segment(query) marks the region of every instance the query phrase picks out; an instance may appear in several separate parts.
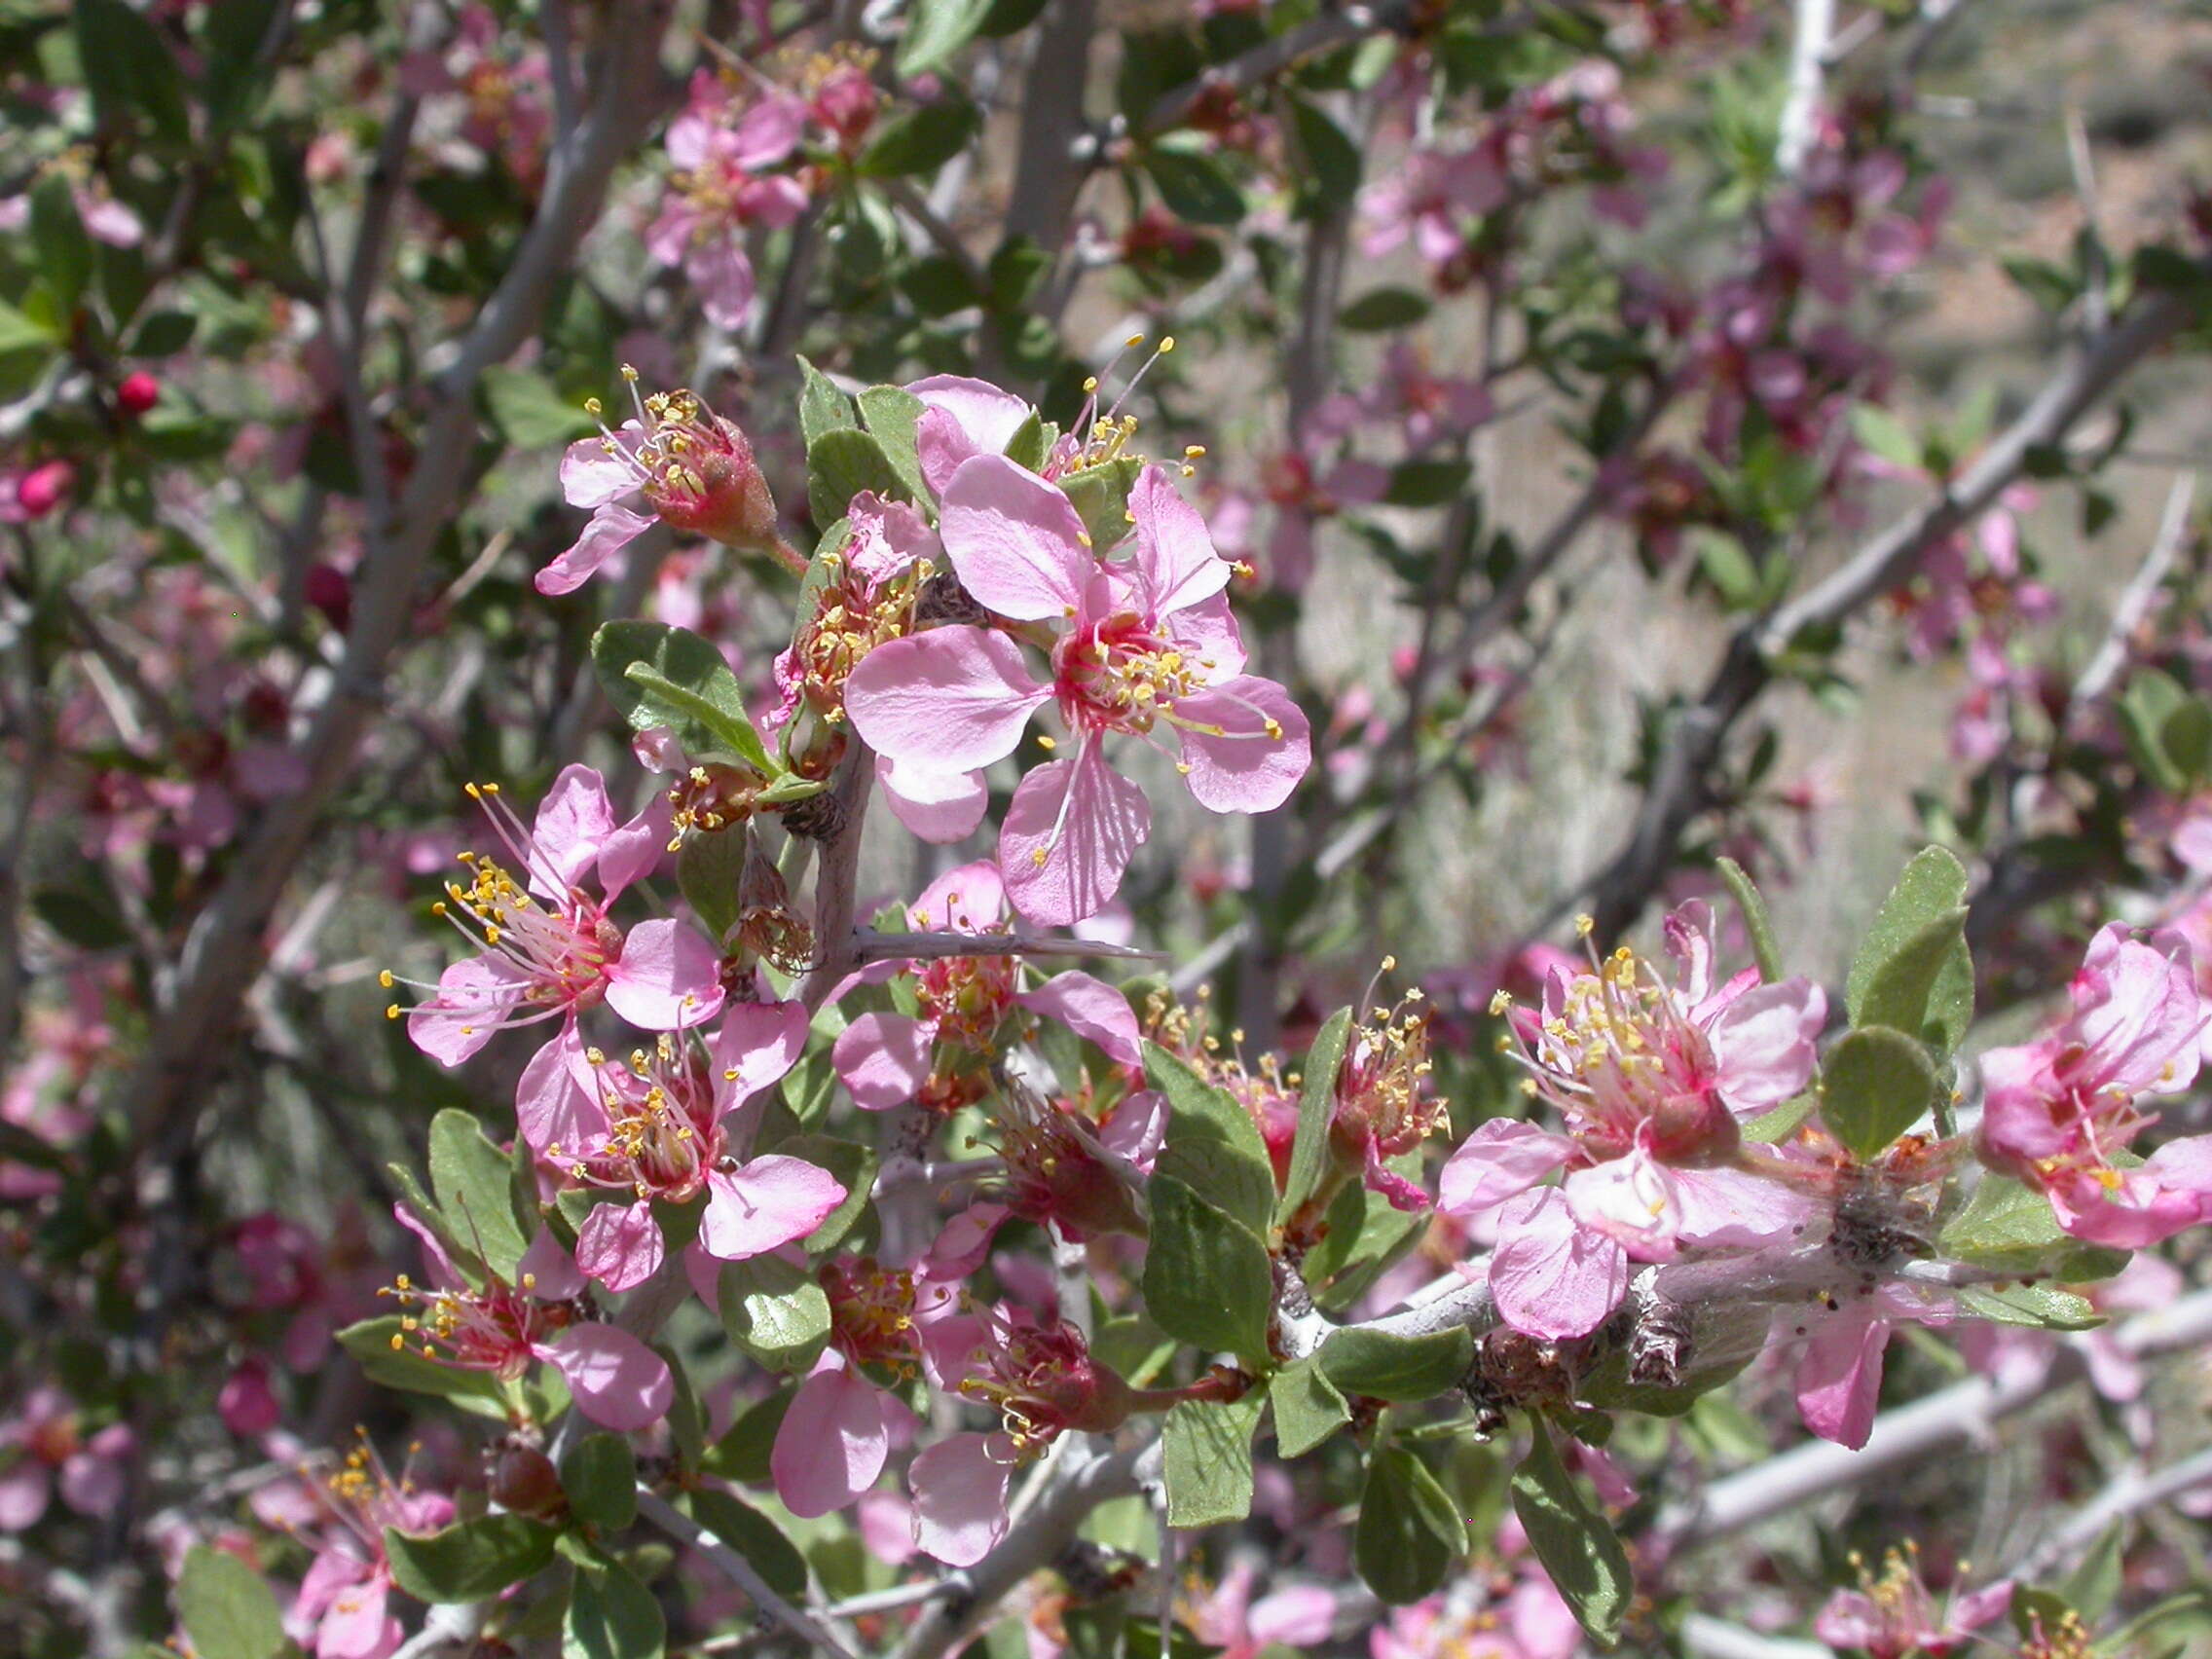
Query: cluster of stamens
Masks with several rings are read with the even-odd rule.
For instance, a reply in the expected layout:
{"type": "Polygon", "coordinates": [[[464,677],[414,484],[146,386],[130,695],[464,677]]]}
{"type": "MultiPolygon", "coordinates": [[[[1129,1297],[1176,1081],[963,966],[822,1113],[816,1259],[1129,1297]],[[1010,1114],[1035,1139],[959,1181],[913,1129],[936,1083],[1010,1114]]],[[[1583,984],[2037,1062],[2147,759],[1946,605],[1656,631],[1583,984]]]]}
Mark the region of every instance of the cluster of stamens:
{"type": "Polygon", "coordinates": [[[538,1302],[534,1298],[535,1275],[525,1272],[517,1288],[493,1275],[481,1290],[426,1290],[403,1273],[378,1294],[390,1297],[402,1310],[399,1329],[389,1339],[393,1351],[407,1351],[411,1346],[425,1359],[462,1369],[485,1371],[506,1380],[521,1376],[530,1363],[534,1346],[573,1322],[574,1309],[567,1304],[538,1302]]]}
{"type": "Polygon", "coordinates": [[[807,706],[825,721],[835,726],[844,723],[843,687],[857,664],[877,646],[914,631],[917,595],[937,571],[929,560],[918,560],[888,577],[866,575],[837,552],[823,556],[834,574],[817,595],[814,611],[793,641],[792,657],[807,706]]]}
{"type": "MultiPolygon", "coordinates": [[[[1611,1153],[1624,1152],[1646,1124],[1654,1125],[1661,1152],[1693,1150],[1734,1122],[1712,1096],[1716,1068],[1710,1041],[1687,1016],[1676,992],[1625,944],[1602,959],[1592,950],[1590,971],[1567,980],[1558,1012],[1540,1015],[1519,1010],[1502,990],[1492,1000],[1492,1013],[1508,1015],[1512,1035],[1499,1038],[1500,1051],[1517,1054],[1530,1073],[1521,1086],[1526,1093],[1549,1099],[1567,1115],[1572,1132],[1611,1153]]],[[[1576,924],[1587,941],[1588,917],[1576,924]]]]}
{"type": "Polygon", "coordinates": [[[585,1184],[631,1192],[636,1198],[684,1202],[696,1195],[722,1153],[723,1135],[718,1122],[713,1084],[705,1056],[676,1036],[661,1034],[652,1050],[636,1049],[619,1069],[597,1048],[585,1051],[608,1125],[598,1146],[584,1149],[546,1148],[546,1158],[585,1184]]]}
{"type": "Polygon", "coordinates": [[[1022,1311],[991,1314],[986,1323],[988,1345],[973,1349],[969,1360],[975,1370],[958,1384],[958,1391],[969,1400],[997,1411],[1017,1460],[1038,1455],[1065,1428],[1110,1429],[1127,1416],[1127,1388],[1109,1371],[1093,1362],[1079,1329],[1056,1319],[1043,1323],[1022,1311]]]}
{"type": "Polygon", "coordinates": [[[756,798],[763,783],[756,773],[723,763],[692,764],[667,792],[672,810],[672,836],[667,850],[679,852],[684,840],[693,833],[713,833],[744,824],[756,813],[756,798]]]}
{"type": "Polygon", "coordinates": [[[916,1288],[911,1272],[883,1267],[871,1257],[832,1257],[821,1266],[821,1282],[830,1306],[832,1342],[852,1364],[888,1370],[903,1381],[916,1374],[919,1354],[915,1331],[916,1288]]]}
{"type": "MultiPolygon", "coordinates": [[[[1429,1016],[1420,1006],[1424,994],[1414,986],[1395,1008],[1373,1007],[1367,1020],[1352,1032],[1337,1082],[1331,1138],[1343,1143],[1340,1150],[1364,1156],[1369,1144],[1383,1158],[1398,1156],[1420,1144],[1428,1135],[1450,1129],[1448,1109],[1430,1092],[1429,1016]]],[[[1384,958],[1382,972],[1393,971],[1394,959],[1384,958]]]]}

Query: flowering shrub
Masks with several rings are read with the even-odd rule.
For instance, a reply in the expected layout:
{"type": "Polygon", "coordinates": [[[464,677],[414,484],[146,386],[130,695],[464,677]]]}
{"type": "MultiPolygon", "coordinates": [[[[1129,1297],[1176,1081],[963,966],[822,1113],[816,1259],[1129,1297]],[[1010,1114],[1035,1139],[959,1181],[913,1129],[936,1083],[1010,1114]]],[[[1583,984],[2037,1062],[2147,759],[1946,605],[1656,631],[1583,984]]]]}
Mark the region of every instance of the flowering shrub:
{"type": "Polygon", "coordinates": [[[2120,215],[2096,187],[2103,129],[2057,121],[2070,261],[1988,240],[2001,203],[1931,115],[2008,107],[2009,38],[1955,4],[1222,0],[1133,9],[1077,0],[76,0],[0,9],[11,97],[0,277],[0,1652],[247,1659],[763,1653],[1567,1659],[1578,1652],[2172,1654],[2212,1641],[2193,1516],[2203,1514],[2212,1024],[2212,663],[2193,485],[2134,495],[2196,436],[2136,373],[2212,342],[2212,208],[2177,174],[2120,215]],[[2023,319],[2003,361],[1906,325],[2003,276],[2023,319]]]}

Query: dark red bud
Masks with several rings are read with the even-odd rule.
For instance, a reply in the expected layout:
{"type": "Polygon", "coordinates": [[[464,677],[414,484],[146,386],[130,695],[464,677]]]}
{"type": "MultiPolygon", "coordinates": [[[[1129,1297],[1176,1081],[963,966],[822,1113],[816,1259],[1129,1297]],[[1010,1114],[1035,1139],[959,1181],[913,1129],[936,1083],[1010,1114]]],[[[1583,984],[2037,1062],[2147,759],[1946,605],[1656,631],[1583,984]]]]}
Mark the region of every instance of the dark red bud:
{"type": "Polygon", "coordinates": [[[528,1446],[509,1445],[495,1453],[487,1488],[491,1500],[512,1513],[534,1516],[549,1515],[563,1506],[565,1500],[556,1467],[544,1454],[528,1446]]]}

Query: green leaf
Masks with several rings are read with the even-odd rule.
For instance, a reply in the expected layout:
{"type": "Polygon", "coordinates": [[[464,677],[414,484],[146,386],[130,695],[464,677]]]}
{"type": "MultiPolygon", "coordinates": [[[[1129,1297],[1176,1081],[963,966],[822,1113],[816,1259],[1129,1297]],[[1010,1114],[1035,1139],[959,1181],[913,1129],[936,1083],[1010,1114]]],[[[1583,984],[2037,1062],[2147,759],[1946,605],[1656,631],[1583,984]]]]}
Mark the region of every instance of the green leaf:
{"type": "Polygon", "coordinates": [[[0,301],[0,358],[18,352],[33,350],[49,354],[61,344],[55,332],[12,305],[0,301]]]}
{"type": "Polygon", "coordinates": [[[1862,1026],[1886,1026],[1921,1037],[1941,1059],[1949,1056],[1972,1023],[1974,978],[1965,933],[1968,908],[1962,905],[1932,915],[1920,929],[1899,941],[1866,980],[1854,1022],[1862,1026]]]}
{"type": "Polygon", "coordinates": [[[752,1565],[773,1591],[793,1600],[803,1598],[807,1587],[807,1566],[801,1553],[767,1517],[731,1494],[709,1488],[698,1488],[689,1494],[692,1514],[704,1528],[752,1565]]]}
{"type": "Polygon", "coordinates": [[[1336,1084],[1349,1041],[1353,1011],[1347,1008],[1337,1011],[1320,1027],[1303,1064],[1299,1113],[1291,1159],[1275,1217],[1277,1224],[1285,1223],[1314,1195],[1322,1179],[1328,1157],[1327,1139],[1333,1110],[1336,1084]]]}
{"type": "Polygon", "coordinates": [[[1168,1102],[1170,1119],[1155,1172],[1170,1175],[1263,1237],[1275,1208],[1275,1182],[1264,1140],[1246,1109],[1225,1090],[1204,1082],[1180,1057],[1149,1041],[1145,1046],[1147,1078],[1168,1102]]]}
{"type": "Polygon", "coordinates": [[[1471,464],[1463,458],[1427,460],[1416,458],[1401,462],[1391,470],[1383,499],[1390,505],[1409,507],[1427,507],[1443,505],[1456,499],[1464,492],[1471,474],[1471,464]]]}
{"type": "Polygon", "coordinates": [[[1274,1284],[1268,1250],[1252,1231],[1198,1196],[1180,1180],[1156,1173],[1148,1187],[1152,1210],[1149,1245],[1142,1278],[1147,1309],[1162,1330],[1204,1350],[1229,1349],[1261,1369],[1269,1364],[1267,1334],[1274,1284]]]}
{"type": "Polygon", "coordinates": [[[182,78],[175,60],[155,25],[144,14],[120,0],[75,0],[74,20],[80,64],[102,126],[123,126],[143,115],[164,138],[182,141],[191,134],[182,78]]]}
{"type": "Polygon", "coordinates": [[[715,645],[690,631],[644,621],[620,620],[604,624],[593,636],[592,656],[604,689],[635,731],[667,724],[692,759],[725,757],[771,779],[777,772],[746,710],[742,688],[715,645]]]}
{"type": "Polygon", "coordinates": [[[174,1592],[178,1619],[197,1651],[213,1659],[272,1659],[286,1641],[276,1598],[267,1583],[234,1554],[198,1545],[188,1553],[174,1592]]]}
{"type": "Polygon", "coordinates": [[[1513,1503],[1531,1548],[1586,1633],[1603,1647],[1616,1642],[1635,1586],[1624,1551],[1607,1519],[1587,1498],[1561,1462],[1547,1427],[1536,1420],[1530,1450],[1512,1479],[1513,1503]]]}
{"type": "Polygon", "coordinates": [[[2025,1272],[2046,1272],[2073,1283],[2113,1276],[2126,1265],[2128,1253],[2083,1244],[2061,1231],[2047,1198],[2023,1184],[1993,1173],[1984,1173],[1965,1207],[1943,1229],[1936,1243],[1941,1254],[1976,1266],[1999,1269],[2013,1268],[2025,1272]]]}
{"type": "Polygon", "coordinates": [[[1738,905],[1762,979],[1770,983],[1780,982],[1785,977],[1781,958],[1764,903],[1751,877],[1736,861],[1722,856],[1716,860],[1717,870],[1738,905]]]}
{"type": "Polygon", "coordinates": [[[1323,1372],[1317,1355],[1309,1355],[1277,1373],[1271,1381],[1268,1392],[1272,1406],[1277,1451],[1284,1457],[1298,1457],[1321,1445],[1350,1419],[1349,1407],[1339,1390],[1323,1372]]]}
{"type": "Polygon", "coordinates": [[[70,332],[68,321],[81,302],[93,267],[92,245],[78,213],[68,183],[58,171],[49,170],[30,191],[29,230],[39,279],[52,300],[63,334],[70,332]]]}
{"type": "MultiPolygon", "coordinates": [[[[1920,965],[1916,953],[1925,948],[1924,932],[1962,905],[1968,881],[1966,869],[1948,850],[1931,845],[1913,859],[1884,902],[1851,967],[1846,989],[1847,1009],[1852,1024],[1894,1022],[1898,999],[1909,998],[1920,965]],[[1879,1021],[1865,1012],[1867,997],[1879,984],[1894,1020],[1879,1021]],[[1893,958],[1907,958],[1892,969],[1893,958]]],[[[1949,1055],[1963,1036],[1972,1013],[1972,963],[1962,940],[1929,979],[1922,1017],[1899,1025],[1916,1036],[1929,1031],[1941,1056],[1949,1055]]]]}
{"type": "Polygon", "coordinates": [[[855,427],[840,427],[825,432],[808,447],[809,509],[817,522],[827,524],[845,515],[852,498],[863,492],[872,491],[886,499],[906,499],[908,492],[879,439],[855,427]]]}
{"type": "Polygon", "coordinates": [[[1953,1293],[1964,1314],[1992,1322],[2049,1330],[2072,1332],[2093,1329],[2105,1321],[2083,1297],[2041,1283],[2003,1287],[1960,1286],[1953,1293]]]}
{"type": "Polygon", "coordinates": [[[1925,459],[1919,439],[1890,411],[1871,404],[1858,404],[1850,411],[1850,420],[1854,434],[1867,451],[1900,468],[1916,473],[1924,470],[1925,459]]]}
{"type": "Polygon", "coordinates": [[[657,1659],[664,1651],[666,1636],[665,1618],[657,1599],[636,1575],[618,1562],[608,1560],[599,1565],[578,1567],[563,1625],[562,1659],[657,1659]]]}
{"type": "Polygon", "coordinates": [[[1361,1576],[1384,1604],[1403,1606],[1419,1601],[1439,1587],[1454,1564],[1465,1556],[1468,1546],[1464,1524],[1456,1505],[1413,1449],[1400,1443],[1383,1443],[1370,1455],[1354,1539],[1354,1558],[1361,1576]]]}
{"type": "Polygon", "coordinates": [[[1776,1144],[1788,1139],[1811,1115],[1819,1104],[1818,1090],[1808,1089],[1744,1124],[1741,1132],[1746,1141],[1761,1144],[1776,1144]]]}
{"type": "Polygon", "coordinates": [[[926,500],[929,493],[918,460],[917,424],[926,407],[920,398],[897,386],[876,386],[862,391],[857,402],[869,433],[876,438],[901,482],[906,499],[926,500]]]}
{"type": "Polygon", "coordinates": [[[965,98],[954,96],[905,108],[885,119],[856,163],[856,170],[864,177],[903,176],[932,172],[963,151],[981,126],[977,106],[965,98]]]}
{"type": "Polygon", "coordinates": [[[510,1196],[512,1170],[508,1156],[491,1143],[474,1118],[466,1112],[450,1107],[437,1113],[430,1125],[428,1161],[432,1191],[452,1232],[468,1244],[493,1272],[511,1284],[516,1280],[520,1259],[529,1245],[515,1221],[510,1196]]]}
{"type": "Polygon", "coordinates": [[[560,1461],[560,1480],[572,1515],[581,1522],[610,1532],[619,1532],[634,1524],[637,1510],[637,1468],[630,1445],[623,1436],[599,1431],[582,1437],[567,1453],[560,1461]]]}
{"type": "Polygon", "coordinates": [[[463,1521],[427,1535],[416,1536],[387,1527],[383,1535],[396,1584],[405,1593],[428,1604],[456,1604],[489,1599],[541,1570],[552,1559],[557,1530],[521,1516],[501,1514],[463,1521]]]}
{"type": "Polygon", "coordinates": [[[1133,458],[1123,457],[1063,475],[1057,483],[1074,504],[1093,543],[1093,551],[1102,555],[1122,540],[1129,532],[1127,498],[1141,470],[1141,463],[1133,458]]]}
{"type": "Polygon", "coordinates": [[[938,69],[977,37],[992,8],[993,0],[915,0],[896,59],[897,74],[903,81],[938,69]]]}
{"type": "Polygon", "coordinates": [[[579,405],[569,400],[542,374],[497,364],[484,370],[481,381],[485,407],[491,421],[509,445],[520,450],[540,450],[565,445],[598,432],[598,423],[579,405]]]}
{"type": "Polygon", "coordinates": [[[1363,171],[1358,147],[1323,110],[1304,98],[1287,98],[1298,155],[1294,172],[1299,217],[1311,219],[1338,209],[1357,193],[1363,171]]]}
{"type": "Polygon", "coordinates": [[[1422,320],[1431,310],[1429,298],[1416,290],[1402,287],[1385,287],[1370,290],[1345,306],[1339,313],[1339,326],[1349,332],[1389,332],[1409,327],[1422,320]]]}
{"type": "Polygon", "coordinates": [[[2089,1627],[2100,1624],[2118,1600],[2123,1583],[2123,1548],[2129,1530],[2125,1522],[2116,1521],[2101,1533],[2094,1545],[2063,1582],[2059,1591],[2089,1627]]]}
{"type": "Polygon", "coordinates": [[[685,836],[677,860],[677,882],[687,903],[718,945],[725,941],[741,913],[739,882],[746,861],[748,838],[743,829],[735,828],[685,836]]]}
{"type": "Polygon", "coordinates": [[[359,1363],[368,1381],[379,1385],[446,1398],[475,1414],[505,1421],[510,1415],[509,1402],[500,1384],[487,1373],[446,1365],[424,1356],[415,1346],[393,1347],[393,1338],[405,1338],[399,1315],[387,1315],[354,1323],[338,1333],[339,1344],[359,1363]]]}
{"type": "Polygon", "coordinates": [[[829,1304],[823,1288],[799,1269],[772,1255],[724,1265],[719,1272],[719,1290],[722,1325],[732,1341],[757,1361],[773,1370],[795,1371],[812,1366],[831,1329],[829,1304]]]}
{"type": "Polygon", "coordinates": [[[1376,1330],[1348,1328],[1332,1332],[1318,1352],[1320,1367],[1330,1382],[1346,1395],[1363,1395],[1398,1402],[1425,1401],[1451,1391],[1467,1372],[1473,1356],[1473,1338],[1464,1327],[1415,1336],[1399,1336],[1376,1330]]]}
{"type": "Polygon", "coordinates": [[[823,375],[805,356],[798,356],[802,379],[799,402],[800,428],[803,442],[809,449],[825,433],[834,429],[855,427],[859,424],[853,399],[823,375]]]}
{"type": "Polygon", "coordinates": [[[1252,1441],[1268,1391],[1258,1388],[1234,1402],[1183,1401],[1170,1408],[1163,1425],[1164,1488],[1169,1526],[1189,1529],[1241,1520],[1249,1514],[1253,1496],[1252,1441]]]}
{"type": "Polygon", "coordinates": [[[1828,1129],[1859,1160],[1870,1161],[1929,1110],[1939,1082],[1923,1045],[1902,1033],[1883,1026],[1863,1026],[1845,1035],[1831,1048],[1823,1061],[1822,1117],[1828,1129]]]}
{"type": "Polygon", "coordinates": [[[1156,144],[1144,160],[1145,168],[1165,205],[1180,219],[1196,225],[1235,226],[1243,219],[1246,207],[1245,198],[1222,163],[1209,151],[1195,144],[1175,141],[1189,135],[1179,135],[1156,144]]]}
{"type": "Polygon", "coordinates": [[[708,1472],[741,1484],[759,1484],[771,1479],[770,1456],[777,1432],[796,1393],[796,1383],[791,1383],[746,1408],[707,1455],[703,1464],[708,1472]]]}

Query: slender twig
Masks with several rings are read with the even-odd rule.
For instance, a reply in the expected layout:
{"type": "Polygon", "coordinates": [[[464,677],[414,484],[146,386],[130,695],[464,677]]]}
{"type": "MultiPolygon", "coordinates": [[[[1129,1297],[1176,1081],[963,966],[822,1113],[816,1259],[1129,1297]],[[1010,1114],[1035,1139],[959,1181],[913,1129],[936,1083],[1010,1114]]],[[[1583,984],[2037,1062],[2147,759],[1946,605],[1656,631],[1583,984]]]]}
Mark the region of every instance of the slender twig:
{"type": "Polygon", "coordinates": [[[2144,559],[2115,606],[2111,621],[2098,647],[2078,678],[2068,697],[2066,725],[2105,697],[2131,657],[2138,633],[2155,603],[2184,545],[2195,482],[2193,474],[2177,478],[2168,494],[2159,524],[2144,559]]]}
{"type": "Polygon", "coordinates": [[[841,1659],[854,1659],[850,1649],[802,1609],[790,1603],[769,1586],[751,1564],[651,1490],[641,1486],[636,1496],[641,1517],[690,1547],[712,1566],[740,1588],[756,1605],[799,1638],[841,1659]]]}
{"type": "Polygon", "coordinates": [[[2126,1470],[2042,1543],[2028,1553],[2009,1575],[2026,1583],[2045,1579],[2088,1550],[2112,1524],[2212,1482],[2212,1449],[2206,1449],[2157,1471],[2126,1470]]]}
{"type": "MultiPolygon", "coordinates": [[[[1677,1550],[1729,1537],[1774,1517],[1929,1459],[1934,1454],[1987,1435],[1996,1423],[2023,1410],[2079,1377],[2079,1339],[2073,1339],[2067,1362],[2046,1368],[2022,1367],[1961,1382],[1878,1417],[1863,1448],[1856,1451],[1825,1441],[1806,1442],[1746,1471],[1707,1485],[1699,1493],[1663,1510],[1654,1525],[1654,1539],[1677,1550]]],[[[2212,1291],[2199,1291],[2160,1309],[2135,1317],[2108,1336],[2125,1352],[2143,1358],[2212,1341],[2212,1291]]]]}
{"type": "Polygon", "coordinates": [[[1785,177],[1796,177],[1814,143],[1828,51],[1834,27],[1835,0],[1793,0],[1794,27],[1786,99],[1780,118],[1776,159],[1778,168],[1785,177]]]}

